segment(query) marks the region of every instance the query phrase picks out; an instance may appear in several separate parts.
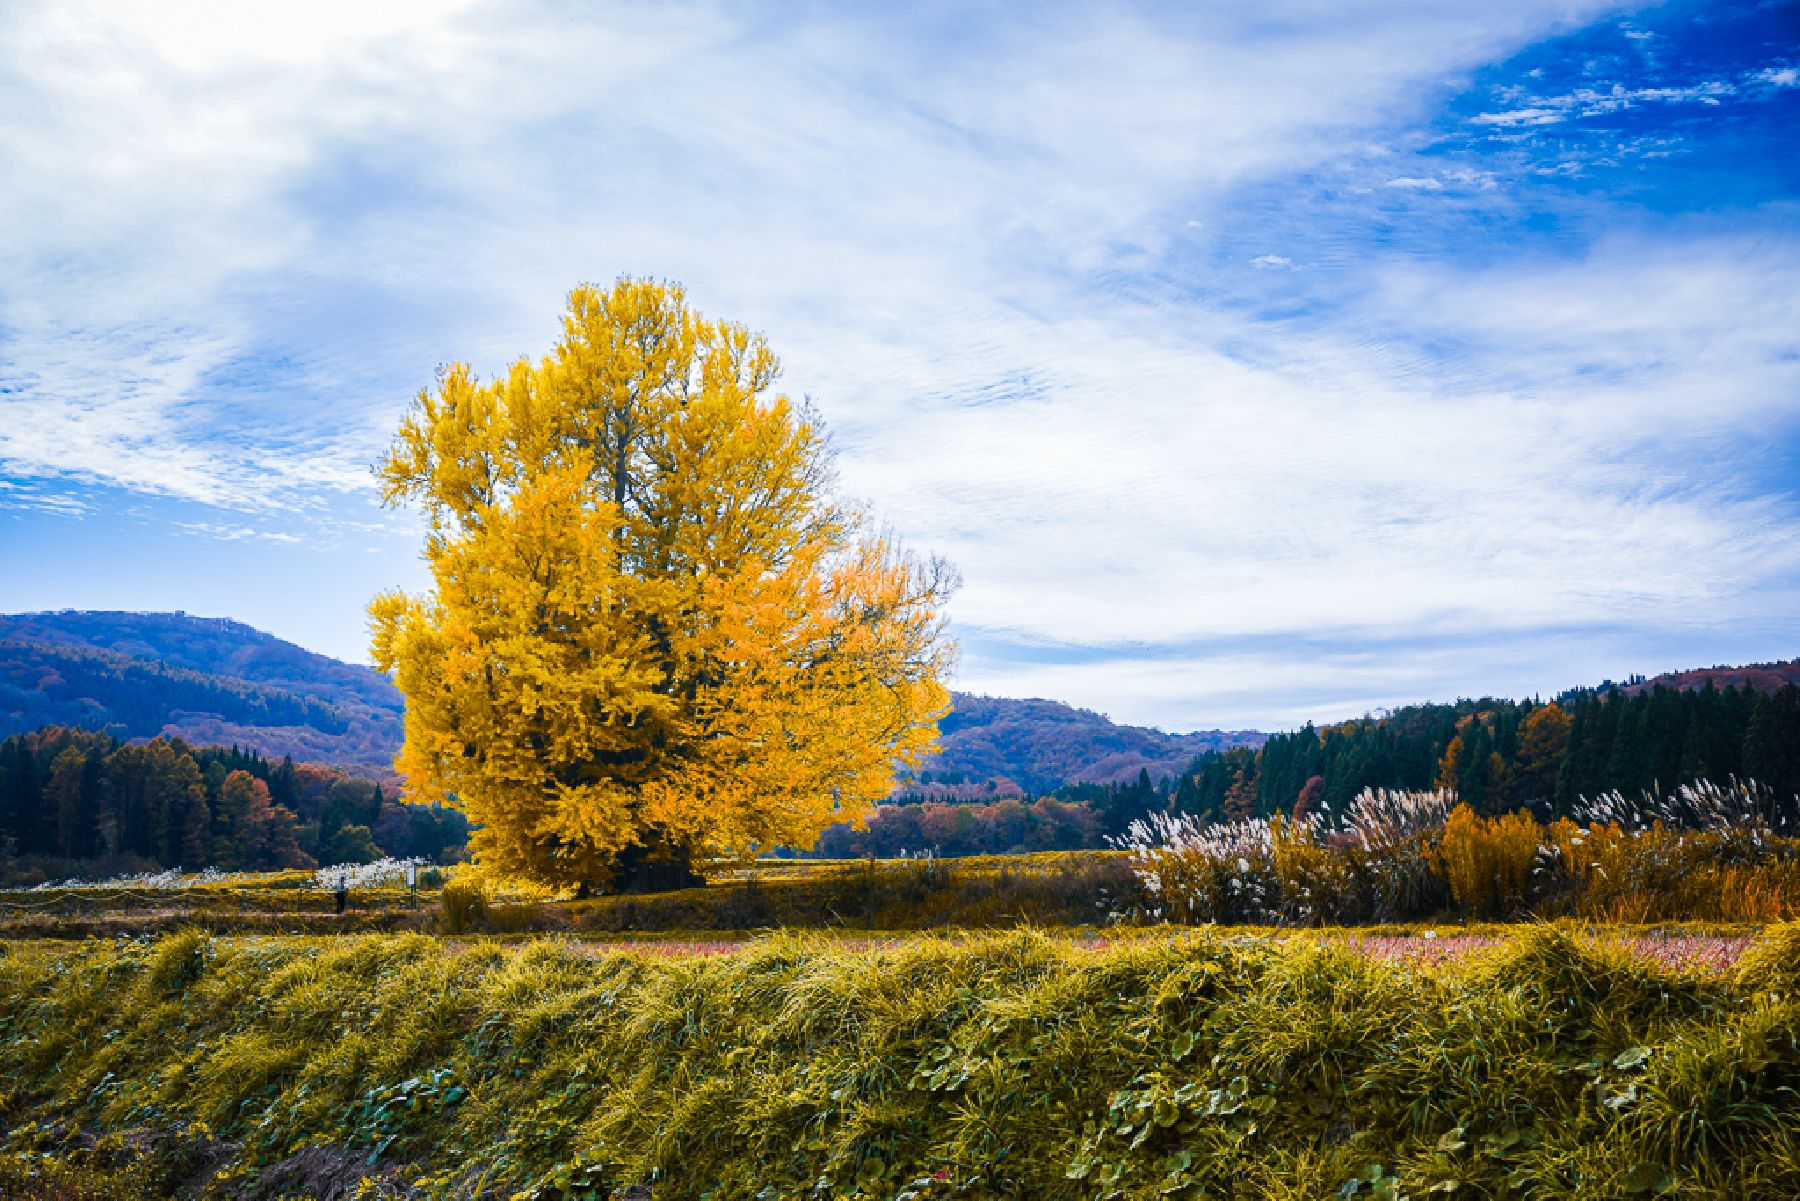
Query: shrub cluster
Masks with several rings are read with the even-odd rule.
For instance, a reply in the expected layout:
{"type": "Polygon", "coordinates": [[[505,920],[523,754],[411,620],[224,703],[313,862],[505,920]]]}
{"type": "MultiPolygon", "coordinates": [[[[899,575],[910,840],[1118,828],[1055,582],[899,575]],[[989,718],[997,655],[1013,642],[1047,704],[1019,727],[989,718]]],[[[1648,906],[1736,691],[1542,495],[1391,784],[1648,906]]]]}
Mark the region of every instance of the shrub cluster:
{"type": "Polygon", "coordinates": [[[814,867],[790,878],[766,878],[753,874],[745,880],[663,895],[606,898],[564,906],[580,929],[597,932],[801,928],[846,928],[872,930],[915,930],[949,926],[986,927],[1020,924],[1057,925],[1101,924],[1113,913],[1143,910],[1142,888],[1126,857],[1113,853],[1079,852],[964,859],[924,857],[894,861],[871,860],[814,867]]]}
{"type": "Polygon", "coordinates": [[[1088,805],[1047,798],[1033,800],[1008,797],[991,801],[969,800],[890,803],[879,806],[860,830],[847,822],[826,829],[810,854],[823,858],[892,857],[928,850],[944,857],[1068,850],[1101,846],[1100,819],[1088,805]]]}

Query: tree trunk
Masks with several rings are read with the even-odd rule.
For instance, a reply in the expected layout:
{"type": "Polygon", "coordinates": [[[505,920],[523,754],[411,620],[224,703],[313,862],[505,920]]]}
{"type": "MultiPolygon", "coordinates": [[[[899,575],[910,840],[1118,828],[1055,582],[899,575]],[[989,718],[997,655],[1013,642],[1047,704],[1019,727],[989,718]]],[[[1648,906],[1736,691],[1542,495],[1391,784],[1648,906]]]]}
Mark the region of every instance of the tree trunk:
{"type": "Polygon", "coordinates": [[[652,836],[651,840],[638,842],[621,851],[615,863],[610,892],[636,895],[704,886],[706,880],[693,869],[691,848],[685,845],[672,845],[652,836]]]}

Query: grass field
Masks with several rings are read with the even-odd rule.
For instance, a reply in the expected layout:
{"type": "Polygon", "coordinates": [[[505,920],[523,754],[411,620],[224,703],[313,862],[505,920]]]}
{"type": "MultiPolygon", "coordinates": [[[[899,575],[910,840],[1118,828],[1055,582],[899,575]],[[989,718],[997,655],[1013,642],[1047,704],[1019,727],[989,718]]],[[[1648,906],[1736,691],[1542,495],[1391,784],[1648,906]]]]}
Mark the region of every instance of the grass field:
{"type": "Polygon", "coordinates": [[[1036,932],[872,937],[782,934],[723,945],[377,935],[12,941],[0,956],[0,1195],[77,1198],[174,1196],[571,1197],[742,1198],[817,1197],[1630,1197],[1792,1198],[1800,1189],[1800,926],[1777,926],[1749,941],[1636,933],[1627,943],[1546,925],[1427,936],[1421,931],[1299,933],[1144,930],[1114,937],[1036,932]]]}
{"type": "Polygon", "coordinates": [[[1126,856],[1109,852],[1074,852],[938,860],[850,861],[771,859],[721,873],[709,887],[643,896],[611,896],[551,903],[529,892],[487,892],[474,913],[444,906],[439,873],[429,873],[416,908],[407,889],[395,880],[353,889],[349,913],[336,915],[333,896],[308,872],[255,873],[208,879],[180,887],[111,882],[0,893],[0,938],[62,938],[172,932],[195,925],[220,933],[326,933],[403,931],[602,934],[715,932],[784,929],[909,930],[1020,924],[1067,926],[1108,924],[1120,910],[1142,909],[1141,888],[1126,856]]]}

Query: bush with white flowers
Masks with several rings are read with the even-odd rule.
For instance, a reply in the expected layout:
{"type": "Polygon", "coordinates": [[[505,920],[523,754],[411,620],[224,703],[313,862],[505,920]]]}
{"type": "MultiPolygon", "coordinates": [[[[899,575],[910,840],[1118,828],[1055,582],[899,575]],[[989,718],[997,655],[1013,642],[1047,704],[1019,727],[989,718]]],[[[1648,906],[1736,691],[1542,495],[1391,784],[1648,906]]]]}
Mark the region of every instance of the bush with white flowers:
{"type": "Polygon", "coordinates": [[[403,881],[407,867],[425,867],[430,861],[423,858],[385,858],[364,864],[343,864],[318,869],[315,875],[316,887],[326,890],[335,890],[341,882],[348,889],[365,889],[384,884],[393,884],[403,881]]]}

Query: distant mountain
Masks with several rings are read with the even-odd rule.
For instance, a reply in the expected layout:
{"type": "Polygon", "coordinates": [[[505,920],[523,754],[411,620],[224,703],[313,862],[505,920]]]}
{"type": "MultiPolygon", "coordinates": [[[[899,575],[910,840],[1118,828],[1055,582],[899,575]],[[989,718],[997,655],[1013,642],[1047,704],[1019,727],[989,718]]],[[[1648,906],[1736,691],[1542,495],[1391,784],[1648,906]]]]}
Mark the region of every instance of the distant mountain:
{"type": "MultiPolygon", "coordinates": [[[[127,739],[171,734],[202,745],[238,745],[265,754],[378,772],[386,772],[402,739],[402,697],[384,677],[371,669],[319,655],[232,620],[163,613],[63,611],[0,616],[0,737],[53,724],[105,729],[127,739]]],[[[1010,781],[1028,792],[1048,792],[1068,782],[1129,780],[1146,768],[1153,778],[1179,775],[1202,750],[1261,745],[1265,735],[1252,731],[1176,734],[1114,723],[1099,714],[1047,700],[1023,700],[956,694],[953,712],[942,722],[942,751],[926,765],[920,779],[979,794],[993,781],[1010,781]]]]}
{"type": "Polygon", "coordinates": [[[1258,731],[1213,731],[1173,734],[1150,728],[1115,724],[1103,715],[1050,700],[999,698],[958,693],[953,696],[953,711],[941,722],[941,752],[921,767],[920,782],[954,785],[1009,780],[1028,793],[1045,793],[1071,782],[1107,783],[1136,778],[1145,769],[1153,780],[1182,775],[1196,755],[1205,751],[1260,746],[1268,736],[1258,731]]]}
{"type": "Polygon", "coordinates": [[[124,739],[171,735],[202,745],[236,745],[277,758],[283,756],[386,774],[402,736],[402,698],[389,682],[374,670],[321,656],[234,621],[163,613],[62,611],[0,616],[0,736],[55,724],[107,730],[124,739]]]}

